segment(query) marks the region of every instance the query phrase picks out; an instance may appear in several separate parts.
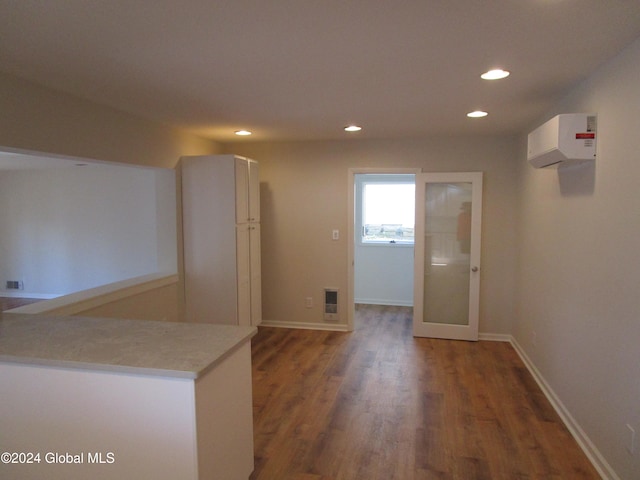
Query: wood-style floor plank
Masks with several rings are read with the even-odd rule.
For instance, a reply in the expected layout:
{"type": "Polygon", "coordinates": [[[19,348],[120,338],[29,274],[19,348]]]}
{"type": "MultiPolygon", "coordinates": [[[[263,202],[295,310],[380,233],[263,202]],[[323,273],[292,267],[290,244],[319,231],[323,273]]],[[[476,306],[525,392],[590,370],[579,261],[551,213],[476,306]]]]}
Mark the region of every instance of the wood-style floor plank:
{"type": "Polygon", "coordinates": [[[254,407],[255,467],[251,480],[294,479],[306,480],[363,479],[398,480],[427,479],[459,480],[534,479],[599,479],[598,475],[560,420],[511,346],[497,342],[464,342],[412,338],[411,309],[399,307],[359,306],[356,311],[356,330],[351,333],[280,329],[261,327],[252,344],[254,407]]]}

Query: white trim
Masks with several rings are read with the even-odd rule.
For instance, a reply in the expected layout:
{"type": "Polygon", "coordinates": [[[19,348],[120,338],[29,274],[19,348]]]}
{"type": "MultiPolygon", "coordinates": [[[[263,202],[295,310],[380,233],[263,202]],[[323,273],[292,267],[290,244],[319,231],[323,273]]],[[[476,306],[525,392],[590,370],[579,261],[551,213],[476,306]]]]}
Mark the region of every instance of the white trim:
{"type": "Polygon", "coordinates": [[[531,374],[545,396],[561,419],[564,424],[603,480],[621,480],[600,452],[580,426],[544,378],[541,373],[512,335],[484,333],[480,335],[480,340],[495,341],[508,341],[517,353],[527,369],[531,374]]]}
{"type": "Polygon", "coordinates": [[[488,333],[479,333],[479,341],[487,341],[506,342],[513,343],[513,338],[510,334],[488,333]]]}
{"type": "Polygon", "coordinates": [[[156,273],[137,277],[85,290],[67,295],[60,296],[56,298],[16,308],[4,313],[39,314],[73,315],[116,301],[178,282],[178,274],[156,273]]]}
{"type": "Polygon", "coordinates": [[[414,248],[414,242],[408,242],[396,241],[396,243],[392,243],[389,241],[367,241],[363,242],[358,240],[359,247],[368,248],[374,247],[397,248],[414,248]]]}
{"type": "Polygon", "coordinates": [[[44,159],[57,160],[64,164],[72,165],[78,163],[88,163],[102,165],[114,165],[123,167],[144,169],[149,170],[172,170],[172,168],[162,167],[158,167],[107,160],[102,160],[91,157],[81,157],[42,151],[8,147],[9,146],[0,146],[0,153],[5,153],[38,157],[43,157],[44,159]]]}
{"type": "Polygon", "coordinates": [[[46,299],[51,299],[56,298],[60,296],[59,294],[33,293],[27,292],[18,292],[6,290],[0,290],[0,296],[10,298],[23,298],[46,299]]]}
{"type": "Polygon", "coordinates": [[[292,322],[269,320],[263,320],[259,327],[273,327],[278,328],[301,329],[345,332],[349,331],[347,324],[308,323],[292,322]]]}
{"type": "Polygon", "coordinates": [[[413,302],[409,301],[388,300],[382,299],[366,299],[358,298],[354,300],[355,304],[380,305],[394,306],[409,307],[413,307],[413,302]]]}

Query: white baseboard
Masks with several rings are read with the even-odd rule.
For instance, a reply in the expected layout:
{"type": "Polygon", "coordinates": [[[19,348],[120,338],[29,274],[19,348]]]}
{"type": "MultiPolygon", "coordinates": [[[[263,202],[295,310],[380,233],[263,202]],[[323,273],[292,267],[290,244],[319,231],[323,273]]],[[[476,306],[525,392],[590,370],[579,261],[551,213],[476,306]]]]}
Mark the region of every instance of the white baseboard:
{"type": "Polygon", "coordinates": [[[515,339],[511,336],[510,342],[537,383],[557,413],[580,447],[586,455],[603,480],[620,480],[620,478],[615,472],[583,430],[546,381],[542,375],[515,339]]]}
{"type": "Polygon", "coordinates": [[[316,330],[333,331],[348,332],[348,326],[344,324],[311,323],[289,322],[269,320],[264,320],[264,318],[260,326],[265,327],[287,328],[294,329],[305,329],[316,330]]]}
{"type": "Polygon", "coordinates": [[[484,341],[510,342],[512,342],[512,336],[509,334],[486,333],[485,333],[479,332],[479,340],[484,341]]]}

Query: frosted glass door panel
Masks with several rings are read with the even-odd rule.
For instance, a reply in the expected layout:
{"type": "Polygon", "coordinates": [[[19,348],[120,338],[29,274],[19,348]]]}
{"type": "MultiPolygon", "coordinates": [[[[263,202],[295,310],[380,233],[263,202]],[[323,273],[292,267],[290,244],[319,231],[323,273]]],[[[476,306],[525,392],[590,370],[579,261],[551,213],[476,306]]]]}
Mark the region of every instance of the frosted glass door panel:
{"type": "Polygon", "coordinates": [[[425,187],[425,248],[424,301],[423,322],[469,325],[469,300],[470,240],[472,193],[471,183],[427,183],[425,187]]]}
{"type": "Polygon", "coordinates": [[[478,172],[466,173],[443,173],[418,175],[416,181],[416,208],[414,284],[414,335],[439,338],[477,340],[478,330],[480,238],[482,191],[482,174],[478,172]]]}

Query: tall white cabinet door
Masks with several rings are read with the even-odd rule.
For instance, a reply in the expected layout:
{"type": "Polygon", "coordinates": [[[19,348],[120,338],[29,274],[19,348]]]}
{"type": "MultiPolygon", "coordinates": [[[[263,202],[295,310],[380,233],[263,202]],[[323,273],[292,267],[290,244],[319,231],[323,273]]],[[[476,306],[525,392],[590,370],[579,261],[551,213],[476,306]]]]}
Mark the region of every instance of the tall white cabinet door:
{"type": "Polygon", "coordinates": [[[249,160],[239,157],[235,157],[235,181],[236,223],[240,224],[250,222],[249,208],[250,204],[249,195],[249,160]]]}
{"type": "Polygon", "coordinates": [[[256,161],[249,160],[248,164],[249,170],[248,186],[249,190],[249,222],[260,222],[260,196],[259,173],[259,163],[256,161]]]}
{"type": "Polygon", "coordinates": [[[256,326],[260,325],[262,321],[262,316],[261,279],[261,255],[260,232],[260,223],[251,223],[249,232],[250,238],[250,273],[251,319],[251,325],[256,326]]]}
{"type": "Polygon", "coordinates": [[[259,170],[257,161],[233,155],[183,157],[181,162],[182,180],[185,298],[186,321],[244,325],[258,325],[261,321],[261,292],[259,170]]]}
{"type": "Polygon", "coordinates": [[[237,279],[237,303],[238,325],[243,326],[250,326],[252,314],[251,281],[251,269],[250,254],[251,248],[250,244],[251,228],[250,224],[245,223],[237,225],[236,230],[237,234],[236,239],[236,257],[237,279]]]}

